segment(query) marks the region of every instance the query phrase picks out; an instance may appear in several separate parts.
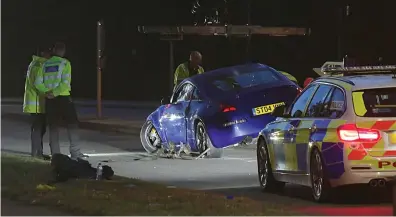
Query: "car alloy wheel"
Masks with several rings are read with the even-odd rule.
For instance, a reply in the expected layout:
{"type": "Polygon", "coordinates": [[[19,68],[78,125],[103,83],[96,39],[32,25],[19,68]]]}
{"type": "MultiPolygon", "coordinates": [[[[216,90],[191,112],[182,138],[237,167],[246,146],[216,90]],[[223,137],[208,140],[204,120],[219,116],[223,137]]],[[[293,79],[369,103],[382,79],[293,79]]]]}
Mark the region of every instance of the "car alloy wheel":
{"type": "Polygon", "coordinates": [[[261,187],[264,188],[267,186],[269,170],[268,158],[267,151],[265,147],[261,142],[257,150],[258,167],[259,179],[261,187]]]}
{"type": "Polygon", "coordinates": [[[143,146],[148,153],[153,153],[157,151],[161,148],[161,140],[159,136],[157,131],[154,126],[149,120],[148,123],[147,121],[142,129],[141,136],[143,146]]]}
{"type": "Polygon", "coordinates": [[[207,141],[208,143],[206,131],[202,123],[198,123],[196,129],[196,140],[197,148],[199,149],[200,153],[203,153],[208,147],[207,141]]]}
{"type": "Polygon", "coordinates": [[[311,178],[313,194],[315,200],[320,200],[321,196],[322,197],[324,186],[324,174],[323,170],[322,161],[319,151],[316,151],[316,149],[312,157],[311,164],[311,178]]]}
{"type": "Polygon", "coordinates": [[[283,190],[285,183],[276,180],[272,172],[272,167],[269,156],[269,152],[266,145],[264,138],[259,138],[257,146],[257,153],[258,173],[261,190],[268,192],[277,192],[283,190]]]}

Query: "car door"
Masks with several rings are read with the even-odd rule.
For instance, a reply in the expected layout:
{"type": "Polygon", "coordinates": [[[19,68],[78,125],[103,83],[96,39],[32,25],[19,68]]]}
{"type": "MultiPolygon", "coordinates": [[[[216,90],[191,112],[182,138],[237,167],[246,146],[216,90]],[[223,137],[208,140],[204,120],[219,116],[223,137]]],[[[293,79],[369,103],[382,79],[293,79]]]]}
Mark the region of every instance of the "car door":
{"type": "Polygon", "coordinates": [[[193,88],[193,87],[190,83],[186,83],[177,88],[171,100],[171,103],[165,107],[163,114],[161,118],[161,125],[166,133],[167,138],[168,142],[172,142],[176,144],[181,144],[179,142],[186,143],[186,116],[185,114],[193,88]]]}
{"type": "MultiPolygon", "coordinates": [[[[347,121],[341,118],[345,112],[346,108],[346,99],[344,90],[340,87],[334,86],[332,92],[327,96],[322,105],[318,103],[319,107],[317,109],[312,115],[315,119],[311,128],[310,137],[308,143],[308,147],[317,147],[321,153],[326,167],[328,178],[333,179],[339,179],[344,172],[343,155],[343,146],[334,141],[338,141],[337,130],[338,127],[347,121]]],[[[308,166],[310,157],[309,152],[306,158],[308,166]]],[[[307,171],[309,171],[309,167],[307,167],[307,171]]]]}
{"type": "Polygon", "coordinates": [[[190,146],[191,147],[195,146],[195,120],[197,119],[204,118],[199,115],[203,115],[203,111],[206,107],[207,109],[207,105],[203,99],[198,88],[194,86],[192,92],[191,96],[190,101],[187,105],[186,111],[187,129],[187,142],[190,146]]]}
{"type": "Polygon", "coordinates": [[[311,147],[315,141],[323,141],[323,139],[326,134],[327,128],[330,122],[325,111],[329,104],[334,86],[326,84],[320,84],[314,94],[312,98],[308,103],[305,114],[300,119],[299,124],[296,129],[295,143],[297,155],[298,159],[297,160],[298,166],[296,172],[303,174],[308,174],[309,170],[308,164],[310,157],[309,153],[310,153],[309,147],[311,147]]]}
{"type": "Polygon", "coordinates": [[[288,113],[290,116],[290,118],[286,119],[281,123],[282,129],[280,129],[280,135],[283,135],[283,142],[281,143],[274,144],[273,151],[275,155],[275,162],[274,169],[280,172],[287,172],[296,171],[298,167],[297,158],[296,148],[294,143],[295,139],[296,129],[308,103],[317,87],[317,84],[313,84],[304,90],[294,102],[289,109],[288,113]]]}

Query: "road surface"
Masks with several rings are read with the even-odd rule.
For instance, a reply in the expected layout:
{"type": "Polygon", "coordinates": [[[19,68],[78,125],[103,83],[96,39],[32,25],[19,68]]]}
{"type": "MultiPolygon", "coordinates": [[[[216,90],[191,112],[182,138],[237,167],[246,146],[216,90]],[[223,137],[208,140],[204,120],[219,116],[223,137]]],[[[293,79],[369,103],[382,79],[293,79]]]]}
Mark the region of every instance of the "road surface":
{"type": "MultiPolygon", "coordinates": [[[[283,193],[275,194],[261,193],[258,184],[255,150],[237,149],[226,149],[223,159],[184,160],[170,159],[155,159],[147,155],[141,147],[139,138],[132,135],[100,132],[87,130],[81,130],[81,143],[83,152],[90,155],[89,160],[94,166],[98,161],[107,160],[117,175],[142,179],[142,180],[158,182],[170,186],[215,191],[227,195],[242,195],[265,202],[278,203],[287,206],[291,204],[300,206],[302,210],[315,214],[334,215],[391,215],[389,195],[384,192],[375,192],[378,196],[370,195],[367,191],[356,196],[349,197],[357,192],[353,190],[349,193],[344,191],[337,203],[320,205],[312,202],[309,189],[303,187],[288,185],[283,193]]],[[[15,121],[4,119],[1,124],[2,137],[1,139],[2,151],[24,154],[28,154],[30,150],[29,125],[25,122],[15,121]]],[[[61,131],[61,149],[63,153],[68,154],[68,145],[65,132],[61,131]]],[[[45,152],[49,153],[48,145],[45,145],[45,152]]],[[[48,135],[44,144],[48,144],[48,135]]]]}

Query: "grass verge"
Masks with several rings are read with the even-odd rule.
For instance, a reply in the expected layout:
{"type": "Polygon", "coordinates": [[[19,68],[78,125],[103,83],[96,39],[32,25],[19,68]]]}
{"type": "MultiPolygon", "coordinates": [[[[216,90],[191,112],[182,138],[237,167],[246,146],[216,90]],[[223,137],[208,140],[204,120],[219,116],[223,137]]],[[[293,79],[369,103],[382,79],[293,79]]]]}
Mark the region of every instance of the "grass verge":
{"type": "Polygon", "coordinates": [[[116,177],[110,181],[80,180],[71,180],[67,182],[54,185],[55,189],[49,190],[37,189],[37,185],[41,184],[45,184],[52,180],[50,163],[44,161],[33,159],[29,157],[5,154],[3,152],[1,161],[2,171],[2,196],[14,200],[22,201],[28,204],[41,205],[58,209],[67,213],[75,215],[110,215],[114,216],[129,215],[217,215],[225,216],[230,215],[294,215],[299,214],[277,204],[268,204],[242,197],[236,197],[232,199],[228,199],[223,195],[201,191],[173,188],[168,188],[162,185],[145,182],[139,180],[116,177]]]}

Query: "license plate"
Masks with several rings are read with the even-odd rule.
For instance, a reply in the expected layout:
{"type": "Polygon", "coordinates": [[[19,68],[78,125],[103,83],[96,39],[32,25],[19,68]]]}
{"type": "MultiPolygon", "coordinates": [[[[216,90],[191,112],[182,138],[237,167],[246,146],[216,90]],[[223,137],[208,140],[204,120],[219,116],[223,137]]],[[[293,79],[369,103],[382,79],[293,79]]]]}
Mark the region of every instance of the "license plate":
{"type": "Polygon", "coordinates": [[[267,105],[262,106],[254,108],[252,110],[254,116],[262,115],[271,113],[275,108],[286,104],[283,102],[279,102],[281,103],[278,103],[267,105]]]}
{"type": "Polygon", "coordinates": [[[390,133],[388,134],[389,140],[389,144],[393,146],[395,146],[396,144],[396,132],[392,132],[394,133],[390,133]]]}

